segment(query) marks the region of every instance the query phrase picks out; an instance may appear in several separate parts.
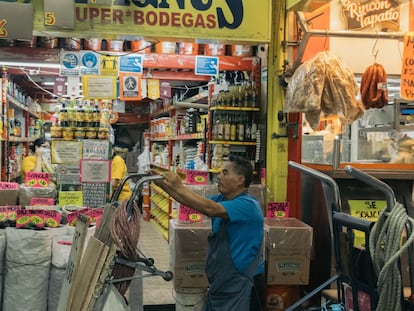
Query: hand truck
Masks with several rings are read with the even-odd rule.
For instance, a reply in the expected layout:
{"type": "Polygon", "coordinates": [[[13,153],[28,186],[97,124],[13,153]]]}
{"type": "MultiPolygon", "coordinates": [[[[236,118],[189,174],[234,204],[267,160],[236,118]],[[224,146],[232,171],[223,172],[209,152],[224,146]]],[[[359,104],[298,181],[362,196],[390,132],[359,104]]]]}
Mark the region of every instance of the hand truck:
{"type": "MultiPolygon", "coordinates": [[[[287,311],[300,310],[304,310],[302,306],[313,297],[317,294],[321,292],[326,288],[330,287],[332,283],[336,283],[338,307],[339,305],[343,311],[346,301],[344,284],[348,284],[351,288],[352,300],[353,304],[352,309],[355,311],[359,311],[359,295],[362,291],[370,296],[370,310],[377,310],[378,305],[381,292],[377,287],[378,278],[374,269],[370,252],[370,241],[373,242],[370,234],[376,224],[375,222],[370,221],[352,216],[342,211],[339,187],[333,178],[325,174],[295,162],[289,160],[289,166],[317,179],[321,182],[328,211],[330,231],[333,243],[336,273],[292,305],[286,309],[287,311]],[[358,230],[363,232],[365,236],[365,249],[362,250],[354,247],[354,230],[358,230]],[[359,265],[363,265],[363,272],[361,273],[359,265]],[[348,255],[348,260],[342,256],[348,255]]],[[[357,169],[348,166],[344,169],[346,173],[359,179],[384,193],[387,201],[387,207],[384,212],[385,218],[390,213],[397,202],[393,191],[387,184],[357,169]]],[[[413,240],[411,220],[406,223],[407,238],[410,242],[407,247],[410,248],[413,240]]],[[[401,301],[406,310],[413,310],[411,302],[405,299],[401,290],[401,301]]],[[[412,250],[409,248],[409,263],[412,270],[412,250]]],[[[389,310],[400,310],[393,307],[388,306],[389,310]]],[[[328,310],[326,306],[321,306],[321,310],[328,310]]],[[[413,283],[410,271],[411,289],[413,283]]]]}
{"type": "MultiPolygon", "coordinates": [[[[77,272],[74,273],[69,298],[62,304],[62,308],[67,311],[94,311],[129,310],[122,293],[117,290],[116,285],[122,283],[126,283],[127,289],[131,280],[136,279],[141,279],[145,277],[160,276],[166,281],[172,280],[173,276],[172,272],[168,271],[161,271],[156,268],[154,264],[154,259],[145,257],[136,244],[136,257],[132,260],[126,258],[120,253],[120,249],[113,240],[110,233],[110,227],[113,216],[118,209],[125,209],[126,215],[129,222],[138,215],[134,215],[138,209],[142,211],[142,198],[141,191],[144,184],[162,178],[158,175],[136,174],[130,174],[123,179],[118,187],[111,197],[110,203],[105,205],[102,219],[94,234],[90,239],[78,267],[70,267],[77,272]],[[131,197],[123,202],[118,201],[119,195],[126,182],[132,178],[138,178],[133,190],[131,197]],[[114,273],[116,266],[127,267],[131,272],[127,277],[117,277],[114,273]],[[136,199],[138,204],[135,209],[136,199]],[[147,274],[141,274],[143,270],[147,274]],[[137,271],[141,272],[136,274],[137,271]]],[[[139,210],[139,216],[142,214],[139,210]]]]}

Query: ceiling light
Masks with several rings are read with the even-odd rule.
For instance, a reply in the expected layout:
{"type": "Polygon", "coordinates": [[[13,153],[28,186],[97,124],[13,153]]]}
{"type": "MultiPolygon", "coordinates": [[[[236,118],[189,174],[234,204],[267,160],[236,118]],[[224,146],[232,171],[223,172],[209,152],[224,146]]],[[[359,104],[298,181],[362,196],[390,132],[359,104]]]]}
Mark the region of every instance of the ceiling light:
{"type": "Polygon", "coordinates": [[[26,68],[24,67],[44,68],[58,69],[60,68],[60,64],[56,63],[38,62],[39,63],[33,62],[19,62],[5,61],[1,61],[0,59],[0,66],[11,67],[21,67],[26,68]]]}

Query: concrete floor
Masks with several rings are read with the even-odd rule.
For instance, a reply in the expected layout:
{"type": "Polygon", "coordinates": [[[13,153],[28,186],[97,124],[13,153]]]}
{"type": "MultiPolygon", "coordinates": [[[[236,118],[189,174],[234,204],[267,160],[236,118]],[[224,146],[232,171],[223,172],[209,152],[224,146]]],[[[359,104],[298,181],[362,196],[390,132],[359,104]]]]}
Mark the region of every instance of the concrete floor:
{"type": "MultiPolygon", "coordinates": [[[[145,271],[137,271],[137,276],[141,275],[143,277],[133,281],[130,286],[129,294],[128,292],[131,311],[140,311],[145,309],[145,306],[166,305],[175,304],[173,281],[166,282],[162,277],[152,275],[145,271]]],[[[138,247],[145,257],[154,259],[154,264],[157,269],[161,271],[165,271],[169,270],[169,251],[168,242],[162,235],[154,225],[149,222],[142,220],[141,223],[141,229],[138,247]]]]}

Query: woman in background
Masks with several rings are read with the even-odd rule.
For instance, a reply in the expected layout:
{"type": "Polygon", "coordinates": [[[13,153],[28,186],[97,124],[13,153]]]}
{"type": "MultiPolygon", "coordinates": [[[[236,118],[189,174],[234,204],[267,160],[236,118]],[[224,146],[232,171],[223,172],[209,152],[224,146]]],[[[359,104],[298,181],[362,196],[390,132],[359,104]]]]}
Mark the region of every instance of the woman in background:
{"type": "Polygon", "coordinates": [[[44,156],[50,155],[50,149],[49,142],[44,138],[42,137],[37,139],[29,146],[31,154],[24,158],[22,162],[21,167],[22,181],[26,183],[26,174],[29,172],[47,172],[51,173],[49,166],[46,162],[44,156]]]}
{"type": "MultiPolygon", "coordinates": [[[[117,152],[117,147],[114,147],[113,150],[112,166],[111,179],[111,184],[113,193],[118,188],[121,182],[127,175],[127,168],[126,164],[124,160],[117,152]]],[[[122,202],[129,199],[131,197],[132,193],[128,180],[124,185],[118,197],[117,201],[122,202]]]]}

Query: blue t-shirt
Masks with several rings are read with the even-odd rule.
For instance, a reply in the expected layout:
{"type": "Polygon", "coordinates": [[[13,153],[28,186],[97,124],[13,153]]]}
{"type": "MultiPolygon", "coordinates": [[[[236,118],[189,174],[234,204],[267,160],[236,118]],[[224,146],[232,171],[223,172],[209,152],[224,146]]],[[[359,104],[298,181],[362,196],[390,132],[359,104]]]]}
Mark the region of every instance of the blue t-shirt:
{"type": "MultiPolygon", "coordinates": [[[[229,230],[228,234],[230,242],[230,249],[234,264],[237,270],[242,273],[246,271],[251,262],[255,259],[257,252],[261,250],[263,240],[264,224],[264,218],[262,210],[259,203],[256,198],[248,194],[242,194],[231,200],[227,201],[223,201],[223,195],[219,194],[208,198],[214,201],[220,203],[226,210],[229,217],[229,230]]],[[[219,228],[221,221],[226,221],[219,217],[212,217],[212,231],[217,232],[219,228]]],[[[264,265],[263,256],[261,256],[258,268],[257,267],[256,274],[264,273],[264,265]]]]}

